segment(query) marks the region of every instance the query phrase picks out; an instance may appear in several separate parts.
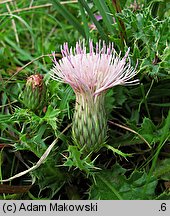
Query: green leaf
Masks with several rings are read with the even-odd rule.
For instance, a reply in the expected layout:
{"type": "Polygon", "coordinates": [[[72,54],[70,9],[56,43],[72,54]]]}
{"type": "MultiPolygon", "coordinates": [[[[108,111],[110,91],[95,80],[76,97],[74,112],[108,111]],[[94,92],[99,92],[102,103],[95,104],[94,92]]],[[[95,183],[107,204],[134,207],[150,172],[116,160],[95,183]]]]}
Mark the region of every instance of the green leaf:
{"type": "Polygon", "coordinates": [[[23,150],[21,151],[25,150],[33,152],[38,158],[40,158],[46,149],[47,148],[43,140],[38,137],[32,138],[28,137],[28,135],[26,134],[20,134],[19,141],[20,142],[16,142],[15,145],[14,144],[16,150],[23,150]],[[38,139],[38,143],[37,141],[38,139]]]}
{"type": "Polygon", "coordinates": [[[124,196],[126,200],[128,199],[133,200],[137,200],[144,199],[148,200],[151,199],[155,199],[155,190],[158,182],[156,178],[154,177],[150,178],[149,184],[147,181],[147,174],[144,172],[140,172],[136,170],[131,174],[131,175],[127,181],[128,186],[127,190],[124,190],[124,196]],[[146,191],[144,195],[143,196],[143,191],[145,187],[146,185],[146,191]]]}
{"type": "MultiPolygon", "coordinates": [[[[13,41],[6,37],[5,38],[5,42],[11,46],[11,48],[13,48],[17,54],[18,54],[20,58],[24,58],[25,61],[30,61],[34,60],[33,56],[27,51],[22,49],[18,46],[13,41]]],[[[33,61],[33,64],[37,65],[39,67],[46,72],[48,72],[47,68],[45,67],[44,66],[44,65],[39,62],[35,61],[33,61]]]]}
{"type": "Polygon", "coordinates": [[[156,168],[156,164],[158,159],[159,154],[166,141],[169,139],[170,135],[170,111],[169,109],[168,115],[164,122],[162,123],[164,123],[162,128],[161,129],[160,131],[159,129],[160,136],[158,136],[159,140],[159,144],[156,150],[156,152],[153,157],[152,164],[147,177],[147,183],[144,189],[144,193],[146,192],[147,188],[148,185],[150,180],[152,177],[153,173],[156,168]]]}
{"type": "Polygon", "coordinates": [[[55,161],[55,159],[48,159],[46,163],[42,164],[39,168],[34,171],[33,171],[32,175],[37,178],[37,183],[40,189],[39,195],[41,195],[41,192],[43,192],[43,190],[47,190],[49,199],[51,199],[61,188],[65,183],[67,179],[66,176],[67,173],[65,173],[61,172],[56,166],[55,161]]]}
{"type": "Polygon", "coordinates": [[[0,123],[8,123],[12,122],[12,118],[11,117],[13,116],[9,114],[7,115],[0,114],[0,123]]]}
{"type": "Polygon", "coordinates": [[[83,157],[80,150],[75,146],[69,145],[68,149],[69,155],[69,156],[64,164],[64,166],[67,166],[71,168],[72,167],[76,167],[83,171],[87,172],[88,174],[92,169],[96,169],[96,167],[94,167],[93,162],[92,160],[92,163],[89,159],[89,156],[82,158],[83,157]]]}
{"type": "Polygon", "coordinates": [[[88,19],[86,18],[86,14],[84,9],[80,3],[79,2],[79,6],[81,14],[83,24],[85,33],[86,35],[86,40],[88,41],[90,37],[90,32],[89,29],[90,31],[88,24],[88,19]]]}
{"type": "Polygon", "coordinates": [[[102,27],[96,19],[88,5],[85,0],[79,0],[79,2],[82,6],[83,7],[84,7],[88,14],[91,19],[95,25],[98,30],[98,31],[104,41],[105,40],[107,43],[108,41],[108,37],[105,33],[103,28],[102,27]]]}
{"type": "Polygon", "coordinates": [[[170,200],[170,192],[163,192],[163,193],[159,195],[156,199],[157,200],[170,200]]]}
{"type": "Polygon", "coordinates": [[[95,174],[93,174],[94,182],[93,184],[90,188],[89,195],[89,199],[100,200],[122,200],[123,198],[119,192],[121,186],[125,180],[124,173],[127,171],[118,164],[115,164],[113,168],[111,170],[101,171],[99,173],[95,174]]]}
{"type": "Polygon", "coordinates": [[[161,161],[158,161],[156,167],[155,171],[154,171],[153,175],[156,176],[156,177],[166,181],[170,181],[170,158],[168,158],[161,161]]]}
{"type": "Polygon", "coordinates": [[[113,153],[115,153],[125,158],[127,157],[131,157],[133,155],[131,154],[126,154],[117,149],[116,149],[113,147],[109,145],[105,145],[107,148],[113,151],[113,153]]]}
{"type": "Polygon", "coordinates": [[[46,112],[44,118],[43,116],[43,120],[44,120],[52,127],[54,131],[57,129],[57,118],[60,112],[60,110],[58,109],[53,108],[51,105],[49,105],[46,112]]]}
{"type": "Polygon", "coordinates": [[[110,114],[113,110],[113,109],[123,105],[127,99],[127,92],[126,88],[124,88],[121,86],[116,86],[116,88],[110,89],[107,91],[105,99],[105,108],[107,113],[110,114]]]}
{"type": "Polygon", "coordinates": [[[155,133],[156,129],[156,127],[155,126],[150,119],[145,117],[143,120],[143,123],[142,123],[140,128],[138,132],[141,135],[151,144],[156,142],[158,138],[156,132],[155,133]]]}
{"type": "Polygon", "coordinates": [[[123,86],[117,86],[114,90],[114,97],[116,102],[116,106],[122,106],[123,104],[127,99],[126,92],[127,94],[127,89],[122,87],[123,86]]]}
{"type": "Polygon", "coordinates": [[[126,4],[127,0],[121,0],[120,3],[122,10],[126,4]]]}
{"type": "MultiPolygon", "coordinates": [[[[11,20],[11,18],[15,18],[16,19],[20,21],[28,30],[29,31],[31,36],[32,36],[33,39],[35,39],[34,36],[32,29],[24,19],[20,16],[18,16],[14,14],[10,13],[11,14],[6,14],[2,15],[4,14],[0,15],[0,16],[4,16],[11,17],[7,19],[6,18],[7,22],[10,22],[11,20]]],[[[3,25],[0,26],[2,28],[3,25]]],[[[6,22],[3,23],[6,24],[6,22]]]]}
{"type": "Polygon", "coordinates": [[[102,17],[105,24],[108,29],[110,34],[114,32],[113,25],[113,19],[111,15],[109,14],[111,13],[105,2],[106,1],[100,0],[94,0],[94,2],[96,6],[97,7],[99,12],[102,17]]]}
{"type": "Polygon", "coordinates": [[[77,18],[72,15],[65,7],[65,6],[62,5],[59,0],[51,0],[51,1],[54,5],[59,13],[66,19],[67,19],[69,23],[75,27],[75,29],[77,29],[84,38],[85,36],[85,34],[84,30],[77,19],[77,18]]]}
{"type": "Polygon", "coordinates": [[[146,183],[147,175],[145,172],[140,172],[136,170],[131,174],[129,178],[126,178],[125,174],[126,170],[122,168],[119,164],[115,164],[110,170],[103,170],[96,174],[93,174],[94,182],[90,189],[89,196],[90,199],[115,200],[127,200],[154,199],[155,197],[155,189],[157,184],[157,180],[153,177],[147,186],[147,189],[145,194],[143,198],[143,190],[146,183]]]}
{"type": "Polygon", "coordinates": [[[161,145],[169,136],[170,138],[170,109],[168,113],[168,114],[165,120],[163,121],[162,128],[159,130],[161,135],[160,140],[161,145]]]}

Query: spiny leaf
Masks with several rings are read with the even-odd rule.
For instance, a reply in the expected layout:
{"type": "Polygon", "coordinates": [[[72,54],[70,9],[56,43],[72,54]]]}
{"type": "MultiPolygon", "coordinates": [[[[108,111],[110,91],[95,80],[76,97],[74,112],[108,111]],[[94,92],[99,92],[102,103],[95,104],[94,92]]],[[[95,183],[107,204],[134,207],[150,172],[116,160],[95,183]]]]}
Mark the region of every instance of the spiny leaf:
{"type": "MultiPolygon", "coordinates": [[[[142,198],[143,192],[144,187],[146,183],[147,175],[145,172],[140,172],[136,170],[131,174],[129,178],[126,178],[125,174],[126,170],[122,168],[119,164],[115,164],[110,170],[106,170],[100,171],[100,173],[93,174],[94,182],[90,189],[89,194],[89,198],[92,199],[114,200],[124,200],[139,200],[142,198]]],[[[155,190],[157,183],[157,182],[156,178],[152,177],[152,178],[147,186],[147,189],[145,194],[144,195],[144,199],[148,199],[153,198],[155,194],[155,190]]]]}
{"type": "Polygon", "coordinates": [[[81,151],[75,146],[68,145],[70,146],[68,148],[69,156],[70,157],[66,158],[66,163],[65,161],[64,166],[67,166],[71,168],[72,167],[76,167],[83,171],[87,172],[88,173],[92,170],[96,169],[96,168],[93,163],[94,161],[91,162],[89,159],[89,154],[87,157],[83,158],[82,157],[81,151]]]}

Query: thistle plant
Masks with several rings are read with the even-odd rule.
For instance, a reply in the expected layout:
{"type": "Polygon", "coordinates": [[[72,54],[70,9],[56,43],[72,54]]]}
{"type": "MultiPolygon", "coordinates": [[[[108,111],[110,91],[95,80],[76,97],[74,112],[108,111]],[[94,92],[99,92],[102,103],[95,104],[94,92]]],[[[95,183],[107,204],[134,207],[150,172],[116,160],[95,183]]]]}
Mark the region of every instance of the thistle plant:
{"type": "Polygon", "coordinates": [[[46,90],[47,92],[46,87],[43,78],[43,76],[39,74],[35,74],[28,77],[27,80],[23,93],[23,102],[25,106],[29,109],[33,111],[37,111],[40,113],[43,109],[45,105],[46,99],[46,94],[47,96],[46,90]]]}
{"type": "Polygon", "coordinates": [[[105,96],[107,89],[111,88],[118,85],[134,84],[138,84],[138,79],[131,80],[136,74],[136,70],[132,68],[128,60],[129,48],[122,60],[119,55],[117,55],[112,43],[108,45],[100,41],[94,46],[92,41],[89,41],[89,52],[86,49],[84,40],[83,42],[77,42],[75,48],[68,48],[68,43],[65,43],[61,49],[63,58],[57,62],[54,52],[53,55],[53,59],[54,65],[51,71],[51,76],[54,80],[61,81],[70,85],[73,89],[76,95],[76,101],[72,129],[72,136],[75,144],[86,153],[96,152],[105,144],[107,137],[107,118],[105,110],[105,96]]]}

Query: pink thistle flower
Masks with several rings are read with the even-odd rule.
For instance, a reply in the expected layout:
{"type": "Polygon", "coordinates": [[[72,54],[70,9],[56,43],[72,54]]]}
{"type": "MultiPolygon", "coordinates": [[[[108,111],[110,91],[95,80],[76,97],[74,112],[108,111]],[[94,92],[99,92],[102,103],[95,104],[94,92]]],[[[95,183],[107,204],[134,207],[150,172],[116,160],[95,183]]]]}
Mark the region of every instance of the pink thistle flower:
{"type": "Polygon", "coordinates": [[[110,43],[108,46],[100,41],[94,46],[91,40],[89,43],[89,52],[86,49],[84,40],[83,43],[77,42],[75,48],[68,48],[68,43],[65,43],[61,49],[63,58],[57,62],[57,61],[53,52],[53,59],[54,65],[51,71],[51,77],[55,80],[67,83],[72,87],[76,95],[76,103],[72,131],[74,141],[79,148],[85,148],[86,153],[93,151],[97,151],[104,145],[107,135],[107,121],[104,104],[104,93],[108,89],[118,85],[138,84],[140,80],[132,78],[136,75],[136,70],[132,68],[128,56],[129,48],[122,60],[113,47],[113,43],[110,43]]]}
{"type": "Polygon", "coordinates": [[[68,48],[68,43],[63,44],[62,52],[63,58],[57,62],[55,58],[55,54],[53,52],[54,62],[54,66],[52,70],[51,76],[53,79],[67,83],[72,87],[75,92],[93,94],[91,95],[96,96],[100,94],[104,91],[117,85],[136,84],[140,83],[138,79],[130,80],[136,75],[136,71],[131,67],[130,62],[126,62],[129,52],[129,48],[125,55],[122,59],[116,53],[113,47],[113,43],[110,43],[107,47],[104,41],[101,48],[101,42],[98,43],[97,42],[95,48],[91,40],[89,43],[90,52],[87,52],[84,42],[83,43],[77,42],[75,48],[68,48]]]}

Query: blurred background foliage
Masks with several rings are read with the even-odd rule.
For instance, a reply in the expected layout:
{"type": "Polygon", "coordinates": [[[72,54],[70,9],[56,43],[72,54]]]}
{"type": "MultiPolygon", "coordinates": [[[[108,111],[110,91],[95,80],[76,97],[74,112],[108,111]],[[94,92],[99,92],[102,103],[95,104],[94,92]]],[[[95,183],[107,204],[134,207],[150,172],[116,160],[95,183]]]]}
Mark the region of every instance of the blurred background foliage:
{"type": "Polygon", "coordinates": [[[0,185],[0,199],[170,199],[170,96],[170,71],[170,0],[164,0],[82,0],[63,1],[55,0],[48,1],[43,0],[29,1],[1,0],[0,5],[0,180],[8,178],[35,165],[56,137],[59,138],[49,154],[43,162],[37,169],[11,181],[0,185]],[[97,154],[92,154],[93,161],[83,158],[81,154],[72,143],[70,130],[74,108],[75,96],[71,88],[64,84],[51,80],[48,73],[52,66],[52,62],[50,58],[52,51],[56,51],[57,59],[61,58],[60,47],[64,42],[68,42],[70,46],[74,46],[75,42],[83,39],[96,41],[104,39],[107,43],[113,42],[117,52],[124,54],[130,46],[130,57],[132,65],[137,68],[140,85],[128,87],[118,86],[108,91],[106,99],[106,106],[108,117],[108,143],[111,149],[105,148],[101,149],[97,154]],[[24,97],[29,97],[33,101],[37,99],[36,94],[25,96],[27,78],[35,74],[43,75],[46,94],[42,107],[35,111],[25,101],[24,97]]]}

